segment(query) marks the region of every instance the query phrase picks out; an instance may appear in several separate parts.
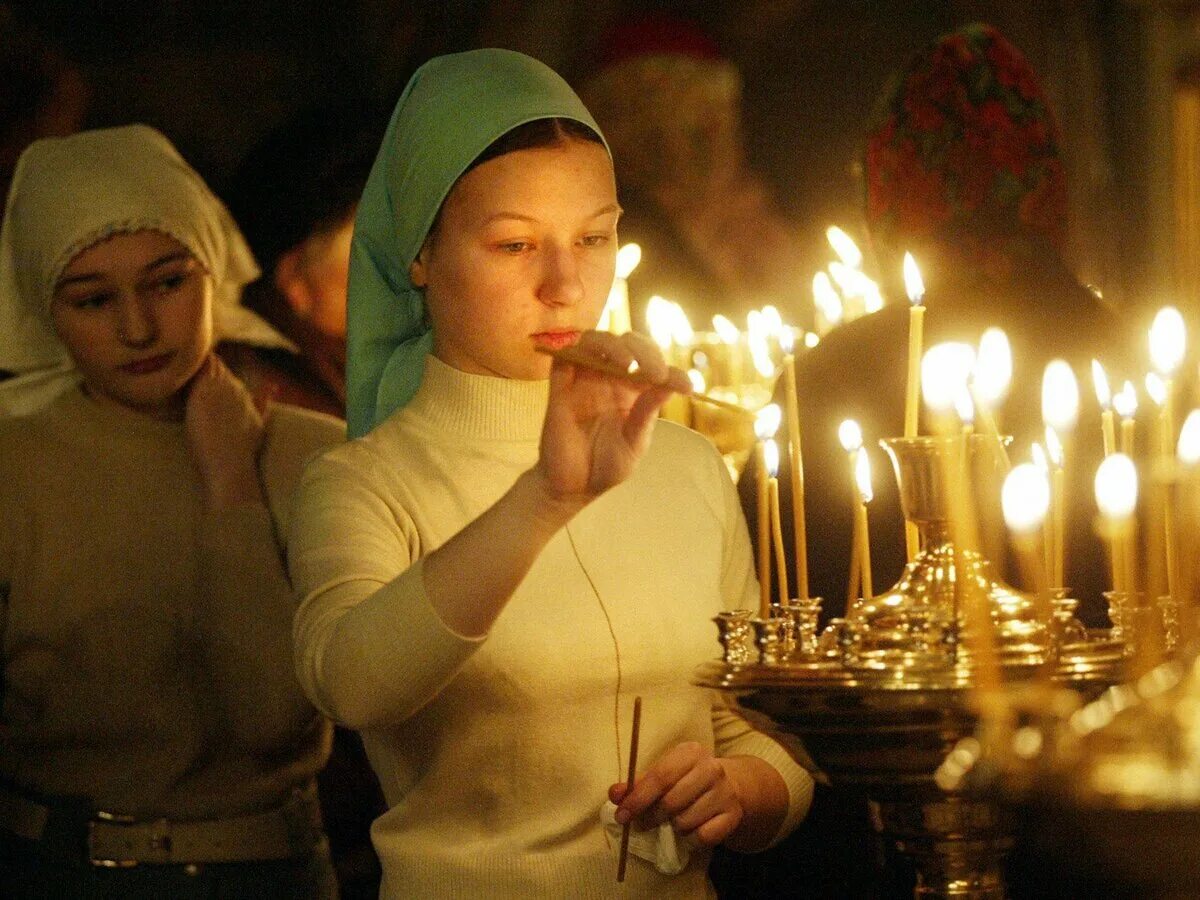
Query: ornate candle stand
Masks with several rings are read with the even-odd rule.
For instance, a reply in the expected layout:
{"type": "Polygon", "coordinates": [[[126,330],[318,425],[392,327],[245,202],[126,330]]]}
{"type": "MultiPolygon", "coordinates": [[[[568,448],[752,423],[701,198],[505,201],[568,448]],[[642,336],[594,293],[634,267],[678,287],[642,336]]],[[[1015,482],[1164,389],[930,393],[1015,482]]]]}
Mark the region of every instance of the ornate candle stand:
{"type": "Polygon", "coordinates": [[[936,775],[943,786],[1008,810],[1019,826],[1020,847],[1041,877],[1053,879],[1065,896],[1106,896],[1174,900],[1200,896],[1200,668],[1194,658],[1162,664],[1134,683],[1115,686],[1087,706],[1066,707],[1007,733],[983,734],[960,742],[936,775]]]}
{"type": "MultiPolygon", "coordinates": [[[[766,621],[724,616],[720,628],[724,657],[699,668],[696,683],[744,695],[742,702],[770,716],[782,728],[798,736],[832,784],[862,791],[873,805],[883,834],[916,863],[918,898],[1002,898],[1005,894],[999,866],[1012,838],[999,808],[987,800],[946,792],[934,782],[934,773],[959,740],[973,733],[977,719],[971,696],[978,663],[961,601],[964,589],[981,591],[988,600],[1004,683],[1027,681],[1041,666],[1052,667],[1055,680],[1092,697],[1119,680],[1124,658],[1123,646],[1103,636],[1088,638],[1073,619],[1071,600],[1059,599],[1056,628],[1037,620],[1031,598],[1002,583],[982,554],[958,550],[952,543],[945,462],[962,444],[957,438],[893,438],[883,442],[894,462],[905,516],[921,530],[921,550],[889,592],[860,602],[816,640],[811,609],[784,608],[778,617],[766,621]]],[[[981,437],[971,444],[976,463],[995,458],[981,437]]]]}

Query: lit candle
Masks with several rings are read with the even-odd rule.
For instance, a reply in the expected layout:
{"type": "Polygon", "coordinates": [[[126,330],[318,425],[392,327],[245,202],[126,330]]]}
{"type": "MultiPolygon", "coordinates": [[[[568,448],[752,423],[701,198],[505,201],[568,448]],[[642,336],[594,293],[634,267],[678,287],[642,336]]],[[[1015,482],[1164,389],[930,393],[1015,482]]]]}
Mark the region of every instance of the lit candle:
{"type": "Polygon", "coordinates": [[[631,330],[631,320],[628,285],[628,278],[640,261],[642,253],[640,246],[634,242],[621,246],[617,253],[615,275],[613,284],[598,326],[598,330],[606,330],[617,334],[621,334],[631,330]]]}
{"type": "Polygon", "coordinates": [[[1113,406],[1115,411],[1121,418],[1120,441],[1120,451],[1132,459],[1134,455],[1135,443],[1135,417],[1138,405],[1137,392],[1132,382],[1127,380],[1120,391],[1113,396],[1113,406]]]}
{"type": "Polygon", "coordinates": [[[742,382],[741,333],[734,323],[724,315],[718,314],[712,317],[712,324],[720,339],[727,349],[728,361],[726,374],[729,387],[740,392],[742,382]]]}
{"type": "Polygon", "coordinates": [[[1079,387],[1074,371],[1064,360],[1056,359],[1047,364],[1043,375],[1042,392],[1042,416],[1046,431],[1048,447],[1054,466],[1050,476],[1052,485],[1057,484],[1058,495],[1053,510],[1053,515],[1049,538],[1051,550],[1050,560],[1046,573],[1051,588],[1058,589],[1063,587],[1065,564],[1065,548],[1064,543],[1066,506],[1065,487],[1065,464],[1068,454],[1065,447],[1078,419],[1079,403],[1079,387]]]}
{"type": "Polygon", "coordinates": [[[1051,495],[1051,527],[1049,531],[1051,538],[1051,567],[1048,572],[1051,589],[1062,589],[1064,585],[1064,545],[1066,512],[1065,505],[1065,495],[1064,448],[1055,430],[1047,425],[1045,431],[1046,453],[1050,463],[1051,495]]]}
{"type": "Polygon", "coordinates": [[[1177,483],[1178,501],[1184,513],[1183,526],[1180,530],[1181,554],[1179,613],[1180,638],[1178,646],[1189,647],[1193,645],[1197,624],[1195,616],[1196,599],[1194,591],[1197,560],[1198,517],[1200,517],[1200,438],[1200,409],[1193,409],[1185,419],[1181,429],[1176,451],[1176,457],[1182,470],[1177,483]]]}
{"type": "Polygon", "coordinates": [[[919,400],[920,394],[924,307],[922,303],[924,287],[919,270],[911,254],[907,252],[904,257],[903,269],[907,295],[910,301],[907,385],[905,403],[904,437],[915,437],[918,433],[919,400]]]}
{"type": "MultiPolygon", "coordinates": [[[[1044,472],[1032,463],[1023,463],[1014,467],[1005,479],[1001,494],[1001,502],[1004,518],[1016,548],[1019,562],[1033,583],[1036,613],[1049,635],[1052,627],[1052,606],[1046,580],[1046,574],[1041,555],[1037,552],[1038,534],[1043,528],[1050,501],[1050,487],[1044,472]]],[[[1043,686],[1048,680],[1049,670],[1043,665],[1043,686]]],[[[1047,660],[1051,657],[1049,640],[1047,640],[1047,660]]]]}
{"type": "Polygon", "coordinates": [[[1092,368],[1093,381],[1097,398],[1101,411],[1102,434],[1104,455],[1108,456],[1116,452],[1115,426],[1111,392],[1105,372],[1098,360],[1092,359],[1092,368]]]}
{"type": "Polygon", "coordinates": [[[781,413],[777,405],[771,404],[759,411],[755,420],[755,430],[758,441],[758,465],[756,475],[758,574],[760,590],[760,617],[768,618],[771,612],[770,593],[770,563],[771,551],[770,540],[769,475],[765,451],[766,442],[774,436],[779,426],[781,413]]]}
{"type": "Polygon", "coordinates": [[[829,226],[826,231],[826,236],[831,246],[845,265],[856,269],[860,268],[863,260],[862,254],[856,243],[844,230],[837,226],[829,226]]]}
{"type": "Polygon", "coordinates": [[[806,537],[805,500],[804,478],[799,421],[798,399],[793,350],[793,337],[790,329],[780,333],[780,341],[783,352],[783,368],[792,494],[792,504],[796,582],[799,601],[809,601],[806,537]]]}
{"type": "MultiPolygon", "coordinates": [[[[856,595],[860,592],[855,587],[862,587],[862,596],[870,597],[870,568],[869,553],[864,553],[864,548],[869,548],[869,537],[863,534],[863,518],[859,514],[859,508],[862,504],[862,495],[858,482],[858,451],[862,449],[863,439],[861,429],[857,422],[851,419],[846,419],[840,425],[838,431],[839,441],[849,458],[852,490],[855,497],[852,544],[852,558],[850,578],[850,595],[856,595]]],[[[847,602],[852,602],[857,596],[849,596],[847,602]]]]}
{"type": "Polygon", "coordinates": [[[828,276],[823,270],[814,275],[812,286],[814,303],[816,310],[815,321],[818,337],[823,336],[842,322],[844,315],[844,306],[841,299],[828,276]]]}
{"type": "Polygon", "coordinates": [[[1095,496],[1109,542],[1114,564],[1114,591],[1128,593],[1134,589],[1131,579],[1135,570],[1134,553],[1134,510],[1136,506],[1138,482],[1136,469],[1131,458],[1122,453],[1114,453],[1101,463],[1095,477],[1095,496]]]}
{"type": "Polygon", "coordinates": [[[1006,473],[1011,466],[993,412],[1006,395],[1011,381],[1012,371],[1011,347],[1004,331],[998,328],[988,328],[982,335],[979,344],[971,386],[972,399],[975,405],[975,413],[984,435],[988,437],[998,466],[1006,473]]]}
{"type": "MultiPolygon", "coordinates": [[[[1160,430],[1159,465],[1166,472],[1174,445],[1173,404],[1173,378],[1184,358],[1186,346],[1186,327],[1182,316],[1176,308],[1168,306],[1158,310],[1150,329],[1149,342],[1152,365],[1163,381],[1162,400],[1160,404],[1159,426],[1160,430]]],[[[1179,601],[1178,552],[1175,531],[1175,513],[1174,504],[1164,488],[1162,492],[1163,526],[1163,537],[1165,548],[1167,584],[1167,595],[1179,601]]]]}
{"type": "MultiPolygon", "coordinates": [[[[679,305],[658,295],[652,295],[647,302],[646,321],[651,338],[659,347],[668,364],[690,367],[690,362],[687,357],[694,341],[694,334],[685,314],[679,305]]],[[[660,417],[686,425],[690,424],[690,401],[682,394],[673,394],[662,406],[660,417]]]]}
{"type": "MultiPolygon", "coordinates": [[[[1049,486],[1051,480],[1050,471],[1050,464],[1046,453],[1041,443],[1033,442],[1031,449],[1032,463],[1042,474],[1049,486]]],[[[1043,570],[1047,573],[1052,572],[1054,567],[1054,550],[1053,537],[1050,529],[1043,529],[1042,533],[1043,543],[1043,570]]]]}
{"type": "Polygon", "coordinates": [[[780,602],[785,603],[791,602],[781,523],[778,482],[779,449],[775,440],[769,438],[764,444],[764,459],[768,474],[769,508],[771,524],[772,545],[776,559],[780,602]]]}
{"type": "Polygon", "coordinates": [[[873,596],[872,573],[869,540],[867,505],[873,497],[869,459],[865,447],[860,446],[855,456],[854,478],[859,499],[856,511],[856,527],[860,543],[859,556],[861,563],[861,581],[863,598],[869,599],[873,596]]]}

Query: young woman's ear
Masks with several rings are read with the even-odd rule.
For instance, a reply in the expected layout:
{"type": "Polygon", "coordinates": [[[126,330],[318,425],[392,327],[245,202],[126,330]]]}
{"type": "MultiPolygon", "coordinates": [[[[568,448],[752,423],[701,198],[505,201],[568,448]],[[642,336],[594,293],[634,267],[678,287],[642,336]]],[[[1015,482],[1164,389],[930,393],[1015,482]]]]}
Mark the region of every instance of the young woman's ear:
{"type": "Polygon", "coordinates": [[[427,269],[428,241],[422,247],[416,259],[411,263],[409,268],[410,280],[414,287],[423,288],[427,285],[428,277],[427,269]]]}

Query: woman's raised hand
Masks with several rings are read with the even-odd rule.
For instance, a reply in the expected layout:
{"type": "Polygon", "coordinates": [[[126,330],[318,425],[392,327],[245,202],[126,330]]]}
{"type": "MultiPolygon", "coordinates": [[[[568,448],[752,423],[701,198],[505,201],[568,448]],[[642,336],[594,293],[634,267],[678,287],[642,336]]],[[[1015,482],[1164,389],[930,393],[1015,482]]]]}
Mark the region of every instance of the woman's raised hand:
{"type": "Polygon", "coordinates": [[[645,383],[636,383],[556,359],[550,375],[550,398],[542,434],[538,469],[551,496],[562,499],[590,499],[625,480],[649,445],[653,424],[660,409],[673,392],[690,393],[690,384],[683,372],[667,365],[657,347],[645,336],[635,333],[620,335],[594,331],[585,333],[576,346],[578,351],[626,371],[634,364],[645,383]]]}
{"type": "Polygon", "coordinates": [[[264,421],[248,390],[215,354],[211,353],[189,384],[184,420],[186,436],[193,460],[200,474],[209,508],[215,509],[241,502],[262,502],[263,496],[257,468],[258,454],[264,434],[264,421]]]}

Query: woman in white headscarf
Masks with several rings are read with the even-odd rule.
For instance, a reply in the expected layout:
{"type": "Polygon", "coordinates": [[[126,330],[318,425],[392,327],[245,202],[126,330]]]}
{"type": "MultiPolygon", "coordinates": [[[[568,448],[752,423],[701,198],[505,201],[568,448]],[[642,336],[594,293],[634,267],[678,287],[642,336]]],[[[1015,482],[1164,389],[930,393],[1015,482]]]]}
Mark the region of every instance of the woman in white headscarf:
{"type": "Polygon", "coordinates": [[[161,134],[143,125],[35,142],[18,162],[0,237],[0,366],[16,374],[0,386],[0,496],[0,628],[2,632],[3,704],[0,714],[0,881],[10,896],[175,896],[194,891],[216,896],[329,896],[334,889],[312,781],[328,753],[328,725],[306,701],[293,675],[290,633],[293,604],[280,550],[289,493],[308,457],[341,439],[340,421],[281,405],[264,415],[212,351],[215,335],[271,337],[237,304],[242,286],[258,274],[254,260],[227,211],[161,134]]]}

